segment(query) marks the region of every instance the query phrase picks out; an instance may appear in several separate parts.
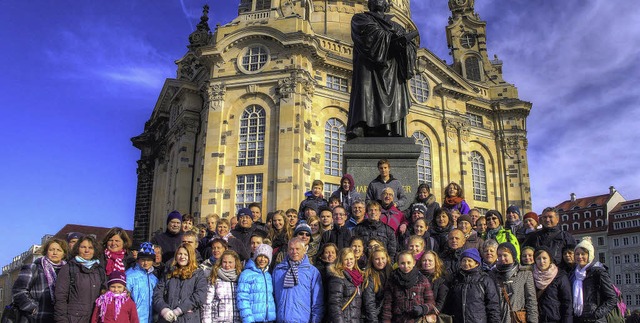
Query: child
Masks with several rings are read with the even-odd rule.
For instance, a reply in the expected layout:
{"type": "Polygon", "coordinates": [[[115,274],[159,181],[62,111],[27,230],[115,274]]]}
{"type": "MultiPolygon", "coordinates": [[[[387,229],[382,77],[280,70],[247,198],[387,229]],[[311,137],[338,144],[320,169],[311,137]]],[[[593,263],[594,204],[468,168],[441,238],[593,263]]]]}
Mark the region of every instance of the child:
{"type": "Polygon", "coordinates": [[[154,273],[153,263],[156,255],[153,246],[150,242],[145,242],[140,245],[136,264],[131,268],[126,271],[127,285],[131,293],[132,300],[136,303],[136,307],[139,314],[139,320],[143,323],[149,323],[153,322],[152,311],[152,300],[153,290],[157,284],[158,280],[154,273]]]}
{"type": "Polygon", "coordinates": [[[119,271],[114,271],[109,275],[108,284],[109,291],[97,298],[91,321],[92,323],[105,322],[122,322],[139,323],[138,312],[137,314],[136,305],[130,297],[126,288],[126,278],[125,274],[119,271]]]}
{"type": "Polygon", "coordinates": [[[298,210],[299,219],[307,220],[304,216],[305,208],[310,207],[318,211],[322,207],[328,207],[328,202],[323,196],[323,189],[324,185],[321,180],[314,180],[312,184],[312,190],[305,193],[305,199],[300,203],[299,212],[298,210]]]}
{"type": "Polygon", "coordinates": [[[237,306],[243,323],[276,321],[275,303],[273,293],[273,285],[272,278],[268,270],[272,257],[273,250],[269,245],[261,244],[254,253],[254,257],[248,261],[238,280],[237,291],[237,306]]]}
{"type": "Polygon", "coordinates": [[[236,303],[236,298],[238,277],[242,270],[242,265],[239,256],[235,251],[227,250],[222,255],[220,259],[213,268],[209,277],[209,285],[203,310],[202,319],[202,323],[221,322],[230,323],[237,322],[241,322],[239,312],[236,303]]]}
{"type": "Polygon", "coordinates": [[[327,307],[325,320],[331,322],[359,322],[365,319],[369,322],[376,320],[375,313],[375,295],[373,289],[373,284],[369,283],[365,285],[362,283],[369,278],[363,276],[363,272],[358,266],[352,249],[347,247],[340,251],[338,259],[335,264],[329,268],[329,285],[325,287],[328,292],[327,299],[327,307]]]}
{"type": "Polygon", "coordinates": [[[425,242],[422,236],[416,235],[414,235],[409,237],[408,249],[414,257],[414,260],[418,263],[419,263],[425,249],[424,248],[425,242]]]}
{"type": "Polygon", "coordinates": [[[367,257],[365,253],[364,252],[364,241],[362,238],[358,237],[353,237],[351,240],[350,244],[350,248],[352,249],[359,268],[365,269],[367,264],[367,257]]]}
{"type": "Polygon", "coordinates": [[[457,209],[461,215],[467,214],[470,210],[469,205],[465,201],[462,187],[458,184],[454,182],[450,182],[445,189],[444,194],[444,199],[443,203],[442,208],[449,210],[457,209]]]}

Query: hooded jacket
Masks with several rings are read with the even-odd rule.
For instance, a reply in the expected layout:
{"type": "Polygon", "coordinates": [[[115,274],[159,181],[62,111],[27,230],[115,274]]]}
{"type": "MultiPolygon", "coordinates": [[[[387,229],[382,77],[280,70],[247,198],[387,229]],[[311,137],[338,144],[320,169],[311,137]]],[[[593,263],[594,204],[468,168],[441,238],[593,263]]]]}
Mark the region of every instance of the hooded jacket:
{"type": "Polygon", "coordinates": [[[286,274],[290,267],[288,262],[289,256],[287,255],[283,261],[274,268],[273,275],[273,280],[276,308],[276,322],[281,323],[294,323],[303,322],[318,323],[322,322],[324,311],[324,301],[322,281],[320,273],[309,261],[308,257],[305,255],[298,267],[298,284],[289,288],[284,288],[284,282],[286,274]]]}
{"type": "Polygon", "coordinates": [[[215,283],[211,284],[210,279],[207,279],[209,282],[206,296],[206,300],[202,308],[201,319],[202,323],[211,323],[215,322],[226,323],[233,323],[240,322],[240,316],[236,301],[237,297],[237,291],[238,281],[226,281],[218,277],[215,283]]]}
{"type": "Polygon", "coordinates": [[[328,201],[322,196],[317,197],[312,194],[312,191],[307,191],[305,194],[305,198],[300,204],[298,214],[298,218],[302,220],[308,220],[304,216],[304,212],[305,208],[310,207],[314,208],[319,214],[319,209],[322,207],[328,207],[328,201]]]}
{"type": "Polygon", "coordinates": [[[145,271],[138,263],[134,266],[126,271],[127,283],[127,288],[130,292],[131,299],[135,302],[139,319],[141,323],[149,323],[153,322],[152,307],[152,301],[153,291],[158,281],[157,277],[154,275],[153,271],[145,271]]]}
{"type": "Polygon", "coordinates": [[[407,205],[407,197],[400,181],[396,179],[391,174],[389,179],[386,183],[382,180],[380,175],[377,177],[368,185],[366,197],[366,202],[380,200],[382,199],[382,192],[387,186],[393,189],[395,193],[394,201],[398,209],[403,210],[407,205]]]}
{"type": "Polygon", "coordinates": [[[274,321],[276,320],[276,308],[273,293],[273,284],[272,277],[270,273],[257,268],[253,260],[248,260],[246,265],[238,280],[237,303],[241,318],[243,323],[274,321]]]}
{"type": "Polygon", "coordinates": [[[335,191],[331,195],[331,197],[336,197],[340,200],[341,204],[346,210],[348,215],[352,214],[351,213],[351,208],[354,202],[357,201],[362,200],[362,196],[356,190],[355,182],[351,174],[344,174],[340,181],[340,187],[335,191]],[[350,185],[350,188],[348,192],[344,192],[341,186],[342,183],[345,179],[349,181],[350,185]]]}

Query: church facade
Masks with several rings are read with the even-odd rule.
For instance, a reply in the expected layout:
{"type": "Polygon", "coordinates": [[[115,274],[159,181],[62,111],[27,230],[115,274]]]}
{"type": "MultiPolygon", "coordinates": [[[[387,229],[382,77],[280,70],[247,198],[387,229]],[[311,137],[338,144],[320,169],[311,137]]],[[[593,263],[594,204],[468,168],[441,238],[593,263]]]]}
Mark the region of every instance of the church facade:
{"type": "MultiPolygon", "coordinates": [[[[351,85],[352,53],[350,22],[352,15],[366,10],[366,0],[313,0],[296,1],[274,0],[241,0],[237,18],[210,31],[206,6],[197,29],[189,37],[189,50],[177,63],[177,77],[166,80],[144,132],[131,140],[142,153],[139,161],[134,236],[135,241],[145,241],[153,231],[164,228],[166,216],[172,210],[193,214],[197,218],[216,213],[223,217],[233,215],[236,209],[255,201],[263,204],[263,212],[297,207],[314,179],[322,179],[327,194],[337,188],[343,171],[342,148],[344,142],[351,85]]],[[[425,48],[419,48],[416,75],[409,84],[412,102],[406,121],[407,132],[423,149],[416,167],[417,180],[429,183],[440,202],[444,187],[453,180],[463,187],[466,201],[474,208],[504,210],[511,204],[530,211],[531,201],[527,156],[526,119],[533,104],[519,99],[516,87],[502,79],[502,62],[496,58],[490,60],[486,46],[486,24],[474,10],[474,0],[448,0],[451,14],[446,31],[453,61],[450,65],[425,48]]],[[[394,19],[410,30],[416,29],[411,17],[409,0],[391,0],[394,19]]],[[[356,183],[361,192],[368,183],[356,183]]]]}

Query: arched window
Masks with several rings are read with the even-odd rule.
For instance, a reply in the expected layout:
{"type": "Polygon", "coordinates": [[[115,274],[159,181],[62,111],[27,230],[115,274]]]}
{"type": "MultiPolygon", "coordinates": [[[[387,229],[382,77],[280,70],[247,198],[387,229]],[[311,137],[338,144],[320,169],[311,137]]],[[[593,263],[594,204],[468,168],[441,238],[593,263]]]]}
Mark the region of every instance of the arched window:
{"type": "Polygon", "coordinates": [[[567,214],[563,214],[562,217],[562,221],[564,222],[569,220],[569,216],[567,214]]]}
{"type": "Polygon", "coordinates": [[[578,220],[580,218],[580,214],[578,213],[574,213],[573,216],[573,220],[578,220]]]}
{"type": "Polygon", "coordinates": [[[426,102],[429,96],[429,85],[426,78],[421,74],[416,74],[410,81],[410,86],[411,92],[417,102],[423,103],[426,102]]]}
{"type": "Polygon", "coordinates": [[[256,9],[254,10],[264,10],[271,9],[271,0],[256,0],[256,9]]]}
{"type": "Polygon", "coordinates": [[[262,165],[264,160],[264,144],[265,134],[266,112],[260,105],[251,105],[245,109],[240,120],[238,156],[238,166],[243,166],[262,165]]]}
{"type": "Polygon", "coordinates": [[[325,165],[324,172],[326,175],[341,176],[342,174],[343,147],[346,140],[345,129],[344,123],[335,118],[330,118],[325,125],[325,165]]]}
{"type": "Polygon", "coordinates": [[[480,81],[481,79],[480,63],[478,58],[474,56],[472,56],[465,59],[465,67],[466,75],[467,79],[474,81],[480,81]]]}
{"type": "Polygon", "coordinates": [[[573,230],[579,230],[580,228],[580,224],[578,223],[573,223],[573,230]]]}
{"type": "Polygon", "coordinates": [[[486,172],[485,163],[484,159],[480,153],[476,151],[471,151],[472,176],[474,192],[474,200],[481,201],[488,201],[487,191],[486,172]]]}
{"type": "Polygon", "coordinates": [[[429,140],[427,136],[423,132],[417,131],[412,135],[415,140],[416,144],[420,145],[422,149],[420,156],[417,163],[417,167],[418,183],[428,183],[432,188],[432,175],[431,152],[431,145],[429,140]]]}
{"type": "Polygon", "coordinates": [[[591,228],[591,221],[585,221],[583,224],[585,229],[587,229],[591,228]]]}
{"type": "Polygon", "coordinates": [[[569,225],[567,224],[562,224],[562,231],[568,231],[569,229],[569,225]]]}
{"type": "Polygon", "coordinates": [[[602,219],[597,219],[595,222],[596,227],[600,227],[604,225],[604,221],[600,220],[602,219]]]}

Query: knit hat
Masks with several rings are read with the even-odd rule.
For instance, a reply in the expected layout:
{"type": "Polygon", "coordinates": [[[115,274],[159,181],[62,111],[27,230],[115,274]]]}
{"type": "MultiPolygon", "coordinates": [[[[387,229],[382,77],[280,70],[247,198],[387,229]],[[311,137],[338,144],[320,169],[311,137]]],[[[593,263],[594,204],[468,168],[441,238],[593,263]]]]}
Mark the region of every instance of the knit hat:
{"type": "Polygon", "coordinates": [[[422,203],[414,203],[411,209],[411,214],[413,214],[415,212],[419,212],[424,215],[426,216],[427,211],[427,207],[422,203]]]}
{"type": "Polygon", "coordinates": [[[574,253],[578,248],[582,248],[584,250],[588,252],[588,262],[590,263],[594,260],[595,252],[590,236],[586,236],[582,238],[582,239],[576,246],[574,249],[574,253]]]}
{"type": "Polygon", "coordinates": [[[517,256],[518,254],[515,247],[512,243],[507,241],[499,244],[497,249],[495,250],[498,250],[502,248],[507,249],[512,256],[514,260],[514,262],[519,263],[519,259],[517,259],[517,256]]]}
{"type": "Polygon", "coordinates": [[[487,218],[490,216],[497,216],[498,218],[499,224],[502,225],[504,224],[504,221],[502,215],[499,211],[495,210],[490,210],[485,214],[485,218],[487,218]]]}
{"type": "Polygon", "coordinates": [[[256,258],[261,255],[265,256],[267,257],[269,261],[268,265],[270,265],[272,260],[273,251],[272,247],[266,244],[260,244],[256,249],[252,258],[252,259],[255,263],[256,258]]]}
{"type": "Polygon", "coordinates": [[[238,220],[241,216],[247,216],[252,217],[252,213],[249,208],[242,208],[237,211],[237,216],[238,220]]]}
{"type": "Polygon", "coordinates": [[[539,223],[539,219],[538,214],[532,211],[525,214],[523,218],[523,221],[530,218],[536,221],[536,223],[539,223]]]}
{"type": "Polygon", "coordinates": [[[66,241],[67,243],[71,241],[73,239],[81,239],[85,235],[79,232],[69,232],[66,237],[66,241]]]}
{"type": "Polygon", "coordinates": [[[181,223],[182,221],[182,216],[179,212],[175,210],[168,214],[166,222],[167,224],[174,219],[178,219],[181,223]]]}
{"type": "Polygon", "coordinates": [[[137,260],[138,259],[148,259],[155,260],[156,255],[153,246],[153,244],[149,242],[143,242],[138,250],[137,260]]]}
{"type": "MultiPolygon", "coordinates": [[[[550,248],[545,246],[541,246],[537,249],[535,250],[534,255],[534,259],[538,257],[539,256],[541,252],[546,252],[548,255],[550,259],[551,263],[557,264],[553,256],[553,254],[550,248]]],[[[524,247],[523,250],[528,247],[524,247]]]]}
{"type": "MultiPolygon", "coordinates": [[[[308,232],[310,236],[312,235],[312,231],[310,226],[304,220],[300,220],[298,224],[295,228],[293,236],[297,236],[298,233],[303,231],[308,232]]],[[[310,241],[313,241],[312,237],[310,241]]]]}
{"type": "Polygon", "coordinates": [[[465,257],[471,258],[479,264],[482,262],[479,252],[476,248],[470,248],[463,251],[460,257],[460,259],[463,259],[465,257]]]}
{"type": "Polygon", "coordinates": [[[508,207],[506,213],[514,212],[514,213],[518,214],[519,217],[521,217],[520,209],[516,206],[514,205],[512,205],[508,207]]]}
{"type": "Polygon", "coordinates": [[[109,286],[115,283],[119,283],[125,286],[126,288],[126,275],[122,272],[118,271],[114,271],[109,274],[108,279],[107,285],[109,286]]]}
{"type": "Polygon", "coordinates": [[[466,214],[461,216],[457,219],[457,223],[459,226],[461,222],[464,221],[465,221],[472,225],[473,224],[471,216],[470,216],[466,214]]]}

